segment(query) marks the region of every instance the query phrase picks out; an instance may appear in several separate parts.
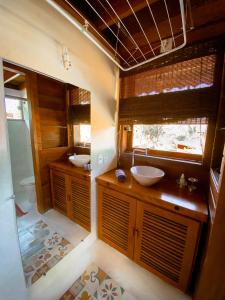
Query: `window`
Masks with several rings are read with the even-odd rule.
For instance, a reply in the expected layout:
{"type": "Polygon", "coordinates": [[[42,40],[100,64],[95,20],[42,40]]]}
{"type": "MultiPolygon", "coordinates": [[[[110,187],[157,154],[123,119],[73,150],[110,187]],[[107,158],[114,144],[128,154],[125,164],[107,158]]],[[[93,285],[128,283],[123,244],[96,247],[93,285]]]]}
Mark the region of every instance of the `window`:
{"type": "Polygon", "coordinates": [[[73,127],[74,135],[74,143],[78,146],[89,146],[91,142],[91,125],[87,124],[82,124],[78,125],[74,125],[73,127]]]}
{"type": "Polygon", "coordinates": [[[6,115],[7,119],[16,120],[23,120],[23,100],[18,99],[9,97],[6,97],[5,99],[6,111],[6,115]]]}
{"type": "Polygon", "coordinates": [[[188,156],[187,154],[196,155],[202,157],[204,150],[207,131],[208,126],[205,121],[203,125],[200,121],[199,123],[193,124],[158,124],[148,125],[138,124],[133,126],[133,133],[132,148],[148,148],[152,152],[157,154],[157,151],[162,154],[168,155],[169,153],[173,156],[179,156],[179,153],[188,156]]]}
{"type": "Polygon", "coordinates": [[[80,142],[85,143],[90,143],[91,141],[91,125],[86,125],[82,124],[84,125],[80,125],[80,142]]]}
{"type": "Polygon", "coordinates": [[[214,54],[178,62],[173,64],[136,73],[133,73],[121,78],[120,87],[119,119],[120,131],[119,148],[122,154],[125,151],[131,152],[133,148],[147,148],[149,155],[159,157],[181,159],[196,161],[208,166],[210,159],[210,151],[205,151],[205,142],[208,150],[213,139],[213,134],[210,127],[217,115],[217,88],[214,82],[215,64],[218,57],[214,54]]]}

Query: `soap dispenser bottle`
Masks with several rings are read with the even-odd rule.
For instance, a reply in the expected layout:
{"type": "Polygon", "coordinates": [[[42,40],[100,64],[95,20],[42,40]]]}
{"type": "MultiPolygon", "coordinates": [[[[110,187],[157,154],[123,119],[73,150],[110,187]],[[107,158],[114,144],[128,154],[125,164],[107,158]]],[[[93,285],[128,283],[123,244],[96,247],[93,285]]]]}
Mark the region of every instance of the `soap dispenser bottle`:
{"type": "Polygon", "coordinates": [[[179,180],[178,181],[179,187],[182,188],[186,187],[187,185],[187,181],[186,181],[184,173],[182,173],[179,180]]]}

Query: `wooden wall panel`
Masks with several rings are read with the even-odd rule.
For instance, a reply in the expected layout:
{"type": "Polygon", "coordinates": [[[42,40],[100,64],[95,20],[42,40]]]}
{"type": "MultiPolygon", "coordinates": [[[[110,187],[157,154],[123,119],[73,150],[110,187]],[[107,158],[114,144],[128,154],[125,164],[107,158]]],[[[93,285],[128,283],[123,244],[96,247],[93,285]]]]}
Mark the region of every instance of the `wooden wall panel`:
{"type": "Polygon", "coordinates": [[[66,126],[66,115],[65,111],[58,111],[54,109],[49,109],[40,107],[39,109],[40,115],[40,122],[42,127],[49,126],[66,126]]]}
{"type": "MultiPolygon", "coordinates": [[[[196,300],[209,300],[213,299],[220,300],[225,300],[225,255],[224,257],[225,249],[225,55],[222,65],[223,65],[223,71],[218,118],[216,126],[216,134],[214,142],[212,159],[211,163],[210,178],[209,204],[210,218],[210,227],[207,234],[209,235],[198,280],[193,299],[196,300]]],[[[220,83],[218,80],[218,86],[220,83]]]]}
{"type": "Polygon", "coordinates": [[[38,84],[39,82],[38,90],[39,94],[48,95],[52,97],[58,97],[60,98],[65,96],[64,91],[64,83],[48,77],[38,74],[38,84]]]}
{"type": "Polygon", "coordinates": [[[62,147],[67,144],[68,140],[66,133],[65,135],[66,129],[66,128],[57,127],[53,127],[49,126],[51,127],[46,127],[41,129],[42,142],[45,146],[44,148],[46,149],[51,148],[62,147]]]}
{"type": "Polygon", "coordinates": [[[35,164],[35,173],[37,189],[39,192],[37,195],[38,210],[42,213],[46,211],[52,207],[51,198],[50,175],[48,164],[59,159],[64,158],[66,154],[69,150],[71,145],[71,140],[69,145],[67,122],[67,101],[66,84],[38,74],[31,73],[31,78],[30,92],[32,111],[32,123],[36,130],[35,132],[34,155],[36,157],[35,164]]]}
{"type": "Polygon", "coordinates": [[[40,128],[39,109],[38,97],[37,88],[37,74],[33,72],[27,72],[26,75],[26,81],[25,81],[27,92],[28,99],[29,113],[31,121],[31,136],[32,150],[33,162],[35,177],[35,182],[37,202],[37,206],[40,212],[45,212],[42,194],[41,174],[40,169],[39,149],[41,149],[41,132],[40,128]]]}

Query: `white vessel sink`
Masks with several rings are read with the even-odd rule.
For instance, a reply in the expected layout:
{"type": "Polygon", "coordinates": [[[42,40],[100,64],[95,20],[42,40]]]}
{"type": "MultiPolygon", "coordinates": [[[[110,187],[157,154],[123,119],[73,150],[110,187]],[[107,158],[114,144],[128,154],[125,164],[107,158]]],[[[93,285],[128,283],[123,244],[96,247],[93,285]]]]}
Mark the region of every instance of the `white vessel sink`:
{"type": "Polygon", "coordinates": [[[71,155],[73,156],[69,156],[69,158],[70,162],[76,166],[77,167],[82,167],[86,164],[90,162],[90,155],[71,155]]]}
{"type": "Polygon", "coordinates": [[[161,169],[156,168],[148,166],[133,166],[130,170],[133,177],[134,177],[137,182],[144,186],[149,186],[154,184],[161,180],[165,174],[161,169]]]}

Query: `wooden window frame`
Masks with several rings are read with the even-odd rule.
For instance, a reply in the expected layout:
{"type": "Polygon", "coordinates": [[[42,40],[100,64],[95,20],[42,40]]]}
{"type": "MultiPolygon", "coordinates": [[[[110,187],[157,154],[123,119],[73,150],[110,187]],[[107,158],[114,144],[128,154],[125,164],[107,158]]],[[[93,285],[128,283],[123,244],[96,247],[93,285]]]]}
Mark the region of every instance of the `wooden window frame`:
{"type": "MultiPolygon", "coordinates": [[[[210,163],[210,157],[206,150],[210,146],[213,139],[214,133],[214,128],[212,120],[209,119],[206,138],[205,146],[204,151],[202,155],[196,154],[177,152],[173,151],[155,150],[147,148],[147,157],[156,157],[164,159],[171,159],[179,161],[186,161],[192,163],[197,163],[206,166],[210,163]]],[[[138,149],[134,147],[133,146],[133,124],[129,125],[120,125],[119,128],[119,142],[118,146],[120,154],[125,153],[132,153],[134,149],[138,149]]],[[[137,148],[140,149],[140,154],[144,155],[143,154],[143,148],[137,148]]]]}
{"type": "MultiPolygon", "coordinates": [[[[212,155],[212,150],[214,142],[216,130],[216,123],[218,111],[218,107],[216,115],[210,116],[208,120],[208,125],[206,138],[204,152],[200,159],[195,155],[187,153],[169,152],[162,151],[158,150],[148,150],[148,157],[161,159],[166,160],[173,160],[179,162],[177,163],[187,162],[191,164],[200,164],[203,168],[208,169],[210,168],[211,158],[213,162],[215,159],[212,155]]],[[[132,128],[132,123],[127,122],[127,118],[125,115],[124,120],[119,118],[118,135],[119,136],[118,143],[118,161],[120,164],[120,157],[124,154],[128,153],[129,154],[133,151],[132,144],[132,131],[128,131],[124,130],[124,126],[131,126],[132,128]]],[[[218,48],[218,50],[216,53],[216,60],[214,72],[214,81],[213,88],[209,88],[215,90],[215,94],[211,96],[217,100],[220,96],[221,81],[224,62],[224,50],[218,48]]],[[[141,97],[135,97],[140,101],[141,97]]],[[[128,76],[126,74],[120,78],[128,76]]],[[[191,60],[191,57],[186,58],[191,60]]],[[[205,54],[209,56],[209,53],[205,54]]],[[[215,152],[213,156],[216,156],[215,152]]],[[[175,61],[171,63],[176,63],[175,61]]],[[[181,62],[182,60],[178,60],[181,62]]]]}

